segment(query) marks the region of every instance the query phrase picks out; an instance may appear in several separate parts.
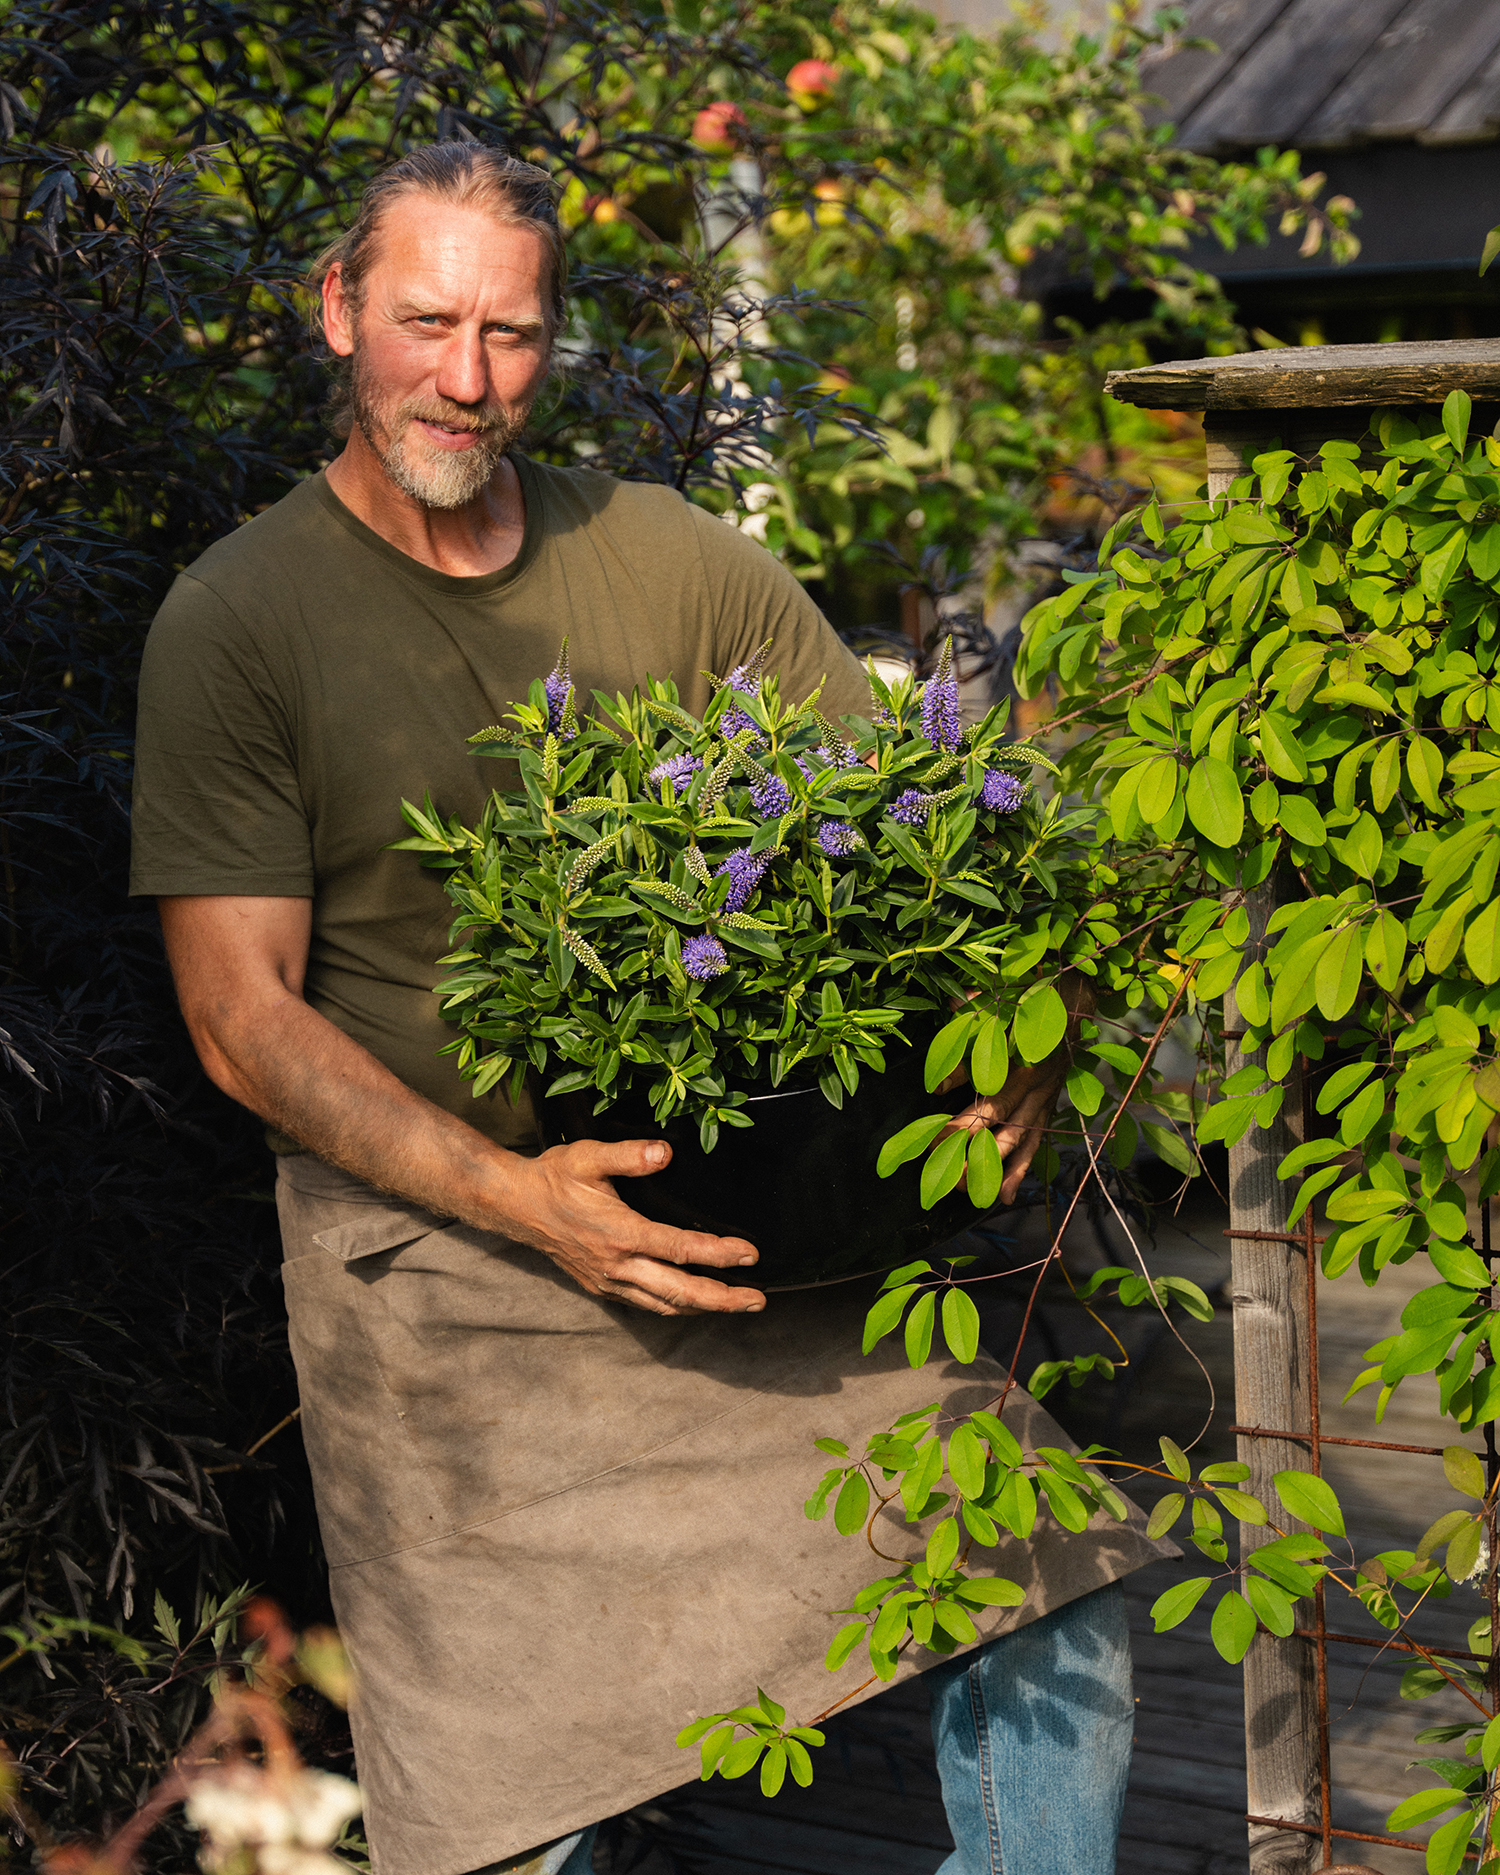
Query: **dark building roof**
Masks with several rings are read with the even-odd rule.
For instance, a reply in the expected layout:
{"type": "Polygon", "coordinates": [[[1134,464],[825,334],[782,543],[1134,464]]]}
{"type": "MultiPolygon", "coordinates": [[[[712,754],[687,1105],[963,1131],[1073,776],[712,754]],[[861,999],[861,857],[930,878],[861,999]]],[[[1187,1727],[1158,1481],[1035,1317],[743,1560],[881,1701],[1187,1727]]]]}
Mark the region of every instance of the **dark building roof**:
{"type": "Polygon", "coordinates": [[[1224,154],[1270,143],[1312,152],[1402,140],[1434,145],[1488,142],[1500,135],[1500,0],[1200,0],[1190,8],[1185,34],[1215,41],[1217,52],[1182,48],[1157,57],[1148,69],[1148,83],[1163,99],[1185,147],[1224,154]]]}

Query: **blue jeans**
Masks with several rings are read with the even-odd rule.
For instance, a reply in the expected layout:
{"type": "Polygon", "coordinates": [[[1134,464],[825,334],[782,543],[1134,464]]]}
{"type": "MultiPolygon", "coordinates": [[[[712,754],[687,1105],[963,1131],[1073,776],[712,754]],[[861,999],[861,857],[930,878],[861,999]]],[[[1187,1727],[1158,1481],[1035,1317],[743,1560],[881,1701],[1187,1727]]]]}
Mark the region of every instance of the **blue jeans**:
{"type": "Polygon", "coordinates": [[[1112,1875],[1131,1758],[1134,1721],[1129,1633],[1122,1588],[1116,1583],[1073,1601],[1002,1638],[928,1671],[932,1727],[944,1803],[956,1846],[939,1875],[1112,1875]]]}
{"type": "MultiPolygon", "coordinates": [[[[936,1875],[1112,1875],[1130,1764],[1134,1723],[1130,1647],[1123,1591],[1117,1583],[1088,1594],[982,1647],[927,1671],[932,1729],[944,1803],[956,1847],[936,1875]]],[[[524,1863],[502,1865],[532,1875],[590,1875],[596,1829],[592,1827],[537,1851],[524,1863]]]]}

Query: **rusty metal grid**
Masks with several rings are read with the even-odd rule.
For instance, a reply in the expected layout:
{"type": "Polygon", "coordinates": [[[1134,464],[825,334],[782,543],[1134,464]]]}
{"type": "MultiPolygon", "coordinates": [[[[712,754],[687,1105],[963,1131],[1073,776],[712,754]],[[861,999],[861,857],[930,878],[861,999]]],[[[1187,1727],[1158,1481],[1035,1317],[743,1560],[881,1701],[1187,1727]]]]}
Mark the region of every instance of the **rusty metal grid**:
{"type": "MultiPolygon", "coordinates": [[[[1386,1845],[1425,1855],[1426,1841],[1333,1826],[1328,1667],[1329,1645],[1408,1652],[1430,1660],[1475,1661],[1486,1666],[1492,1710],[1500,1713],[1500,1559],[1496,1553],[1496,1515],[1492,1496],[1488,1522],[1488,1565],[1485,1585],[1491,1624],[1491,1654],[1487,1656],[1449,1647],[1429,1650],[1405,1639],[1356,1636],[1327,1628],[1324,1583],[1320,1580],[1315,1591],[1313,1627],[1293,1629],[1295,1636],[1315,1643],[1319,1807],[1318,1824],[1246,1812],[1247,1822],[1320,1837],[1323,1869],[1334,1868],[1334,1840],[1386,1845]]],[[[1441,1458],[1444,1448],[1326,1435],[1321,1430],[1317,1297],[1318,1247],[1326,1238],[1317,1234],[1310,1204],[1300,1229],[1292,1233],[1228,1229],[1223,1235],[1234,1240],[1294,1245],[1302,1248],[1306,1271],[1307,1341],[1310,1423],[1305,1433],[1235,1423],[1228,1430],[1241,1438],[1292,1441],[1308,1447],[1312,1475],[1321,1477],[1324,1444],[1396,1451],[1441,1458]]],[[[1479,1252],[1493,1276],[1494,1264],[1490,1201],[1482,1202],[1479,1252]]],[[[1493,1420],[1483,1426],[1487,1478],[1492,1491],[1500,1466],[1493,1420]]],[[[1302,1061],[1303,1139],[1312,1138],[1308,1064],[1302,1061]]],[[[1479,1859],[1471,1850],[1465,1861],[1479,1859]]]]}

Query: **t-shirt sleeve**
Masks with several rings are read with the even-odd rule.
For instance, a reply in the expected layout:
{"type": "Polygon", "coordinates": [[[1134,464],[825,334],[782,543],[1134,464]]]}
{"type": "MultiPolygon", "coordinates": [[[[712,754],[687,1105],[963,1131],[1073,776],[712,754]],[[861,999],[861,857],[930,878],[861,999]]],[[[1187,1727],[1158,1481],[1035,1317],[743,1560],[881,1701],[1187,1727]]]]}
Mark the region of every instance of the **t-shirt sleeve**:
{"type": "Polygon", "coordinates": [[[137,895],[313,896],[314,876],[308,817],[298,780],[292,723],[261,648],[233,610],[206,584],[185,574],[172,587],[148,634],[141,670],[132,820],[131,893],[137,895]]]}
{"type": "Polygon", "coordinates": [[[779,676],[782,700],[799,703],[823,684],[819,708],[834,718],[850,713],[869,715],[871,693],[863,667],[836,634],[795,576],[762,545],[696,505],[692,510],[715,614],[716,674],[722,676],[751,657],[768,638],[775,641],[766,668],[779,676]]]}

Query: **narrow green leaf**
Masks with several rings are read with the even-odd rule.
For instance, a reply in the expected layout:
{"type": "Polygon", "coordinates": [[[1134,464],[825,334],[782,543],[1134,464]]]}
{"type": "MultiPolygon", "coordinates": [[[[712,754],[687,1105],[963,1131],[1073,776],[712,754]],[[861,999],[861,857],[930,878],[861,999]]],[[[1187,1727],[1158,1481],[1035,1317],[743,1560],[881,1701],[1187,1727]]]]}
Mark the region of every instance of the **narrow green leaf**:
{"type": "Polygon", "coordinates": [[[928,1049],[924,1072],[925,1088],[932,1093],[958,1066],[962,1060],[970,1038],[976,1028],[978,1019],[973,1011],[964,1011],[944,1026],[934,1038],[928,1049]]]}
{"type": "Polygon", "coordinates": [[[951,1116],[940,1114],[926,1116],[911,1122],[883,1143],[877,1162],[877,1176],[887,1178],[903,1164],[922,1155],[950,1120],[951,1116]]]}
{"type": "Polygon", "coordinates": [[[1477,978],[1487,985],[1500,980],[1500,897],[1490,900],[1468,925],[1464,933],[1463,946],[1464,957],[1477,978]]]}
{"type": "Polygon", "coordinates": [[[1053,985],[1043,984],[1027,992],[1018,1005],[1012,1026],[1017,1049],[1026,1062],[1035,1063],[1046,1059],[1062,1041],[1067,1029],[1067,1012],[1061,996],[1053,985]]]}
{"type": "Polygon", "coordinates": [[[1343,1515],[1335,1493],[1325,1480],[1299,1470],[1285,1470],[1274,1475],[1273,1483],[1283,1506],[1290,1514],[1315,1528],[1342,1536],[1346,1533],[1343,1515]]]}
{"type": "Polygon", "coordinates": [[[935,1311],[935,1292],[929,1289],[920,1296],[907,1319],[904,1340],[909,1365],[915,1369],[924,1365],[930,1353],[935,1311]]]}
{"type": "Polygon", "coordinates": [[[978,1094],[986,1096],[1001,1092],[1009,1071],[1008,1048],[1005,1023],[997,1016],[991,1015],[983,1019],[973,1046],[971,1061],[971,1070],[974,1088],[978,1094]]]}
{"type": "Polygon", "coordinates": [[[1450,1485],[1464,1495],[1480,1500],[1486,1496],[1487,1482],[1484,1464],[1472,1450],[1454,1445],[1444,1448],[1442,1458],[1444,1472],[1450,1485]]]}
{"type": "Polygon", "coordinates": [[[942,1325],[945,1340],[955,1359],[965,1364],[971,1364],[978,1355],[980,1320],[976,1305],[965,1290],[955,1286],[945,1290],[942,1308],[942,1325]]]}
{"type": "Polygon", "coordinates": [[[1163,1593],[1152,1606],[1150,1611],[1156,1632],[1163,1633],[1181,1624],[1193,1611],[1209,1587],[1212,1579],[1206,1575],[1177,1584],[1163,1593]]]}
{"type": "Polygon", "coordinates": [[[862,1472],[854,1471],[848,1475],[836,1501],[834,1516],[835,1525],[840,1534],[851,1535],[863,1529],[869,1507],[869,1486],[862,1472]]]}
{"type": "Polygon", "coordinates": [[[1255,1636],[1257,1622],[1255,1613],[1245,1598],[1236,1591],[1230,1589],[1221,1598],[1214,1611],[1211,1623],[1211,1637],[1220,1655],[1232,1664],[1237,1664],[1243,1658],[1255,1636]]]}
{"type": "Polygon", "coordinates": [[[864,1331],[862,1352],[867,1355],[879,1341],[897,1326],[910,1298],[917,1293],[918,1284],[905,1284],[880,1296],[867,1313],[864,1331]]]}
{"type": "Polygon", "coordinates": [[[925,1555],[926,1566],[934,1582],[948,1571],[957,1555],[960,1542],[959,1526],[956,1518],[950,1516],[942,1519],[933,1531],[928,1542],[925,1555]]]}
{"type": "Polygon", "coordinates": [[[1182,1513],[1187,1501],[1183,1493],[1172,1492],[1162,1497],[1154,1508],[1147,1523],[1147,1535],[1153,1539],[1160,1539],[1172,1528],[1182,1513]]]}
{"type": "Polygon", "coordinates": [[[1214,845],[1227,848],[1238,845],[1244,826],[1244,798],[1240,779],[1229,765],[1213,756],[1203,756],[1196,761],[1189,772],[1186,799],[1187,814],[1194,828],[1214,845]]]}
{"type": "Polygon", "coordinates": [[[994,1135],[988,1127],[979,1126],[970,1134],[967,1156],[967,1192],[972,1203],[983,1212],[991,1209],[997,1202],[1004,1174],[1004,1167],[994,1135]]]}
{"type": "Polygon", "coordinates": [[[1455,450],[1461,454],[1465,447],[1472,410],[1472,400],[1463,389],[1455,389],[1446,396],[1442,408],[1442,423],[1445,434],[1455,450]]]}
{"type": "Polygon", "coordinates": [[[961,1127],[940,1141],[924,1163],[921,1176],[920,1195],[922,1209],[930,1210],[956,1187],[964,1172],[969,1134],[961,1127]]]}
{"type": "Polygon", "coordinates": [[[1245,1593],[1256,1615],[1272,1633],[1284,1638],[1292,1633],[1296,1620],[1294,1599],[1278,1585],[1259,1575],[1247,1575],[1245,1583],[1245,1593]]]}

